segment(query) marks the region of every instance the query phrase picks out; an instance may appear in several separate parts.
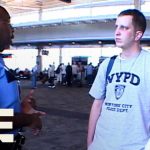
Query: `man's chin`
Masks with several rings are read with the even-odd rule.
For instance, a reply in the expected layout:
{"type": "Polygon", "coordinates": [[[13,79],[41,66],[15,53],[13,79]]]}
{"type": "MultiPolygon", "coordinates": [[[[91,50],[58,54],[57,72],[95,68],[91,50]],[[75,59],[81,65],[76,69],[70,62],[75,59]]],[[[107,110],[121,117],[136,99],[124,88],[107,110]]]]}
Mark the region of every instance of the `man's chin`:
{"type": "Polygon", "coordinates": [[[122,48],[122,45],[121,44],[117,44],[116,42],[116,47],[121,48],[122,48]]]}
{"type": "Polygon", "coordinates": [[[12,41],[10,41],[6,43],[5,48],[6,49],[10,49],[11,44],[12,46],[12,41]]]}

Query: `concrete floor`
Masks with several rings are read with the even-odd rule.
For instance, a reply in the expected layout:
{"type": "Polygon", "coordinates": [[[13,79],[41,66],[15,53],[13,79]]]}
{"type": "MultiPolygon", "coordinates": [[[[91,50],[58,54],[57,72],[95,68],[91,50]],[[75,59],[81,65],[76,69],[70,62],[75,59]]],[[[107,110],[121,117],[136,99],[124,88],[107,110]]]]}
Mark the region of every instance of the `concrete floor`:
{"type": "MultiPolygon", "coordinates": [[[[84,86],[82,87],[69,87],[58,85],[53,89],[49,88],[48,88],[47,84],[43,86],[39,81],[38,86],[38,87],[35,91],[34,95],[36,99],[39,109],[46,112],[47,114],[46,115],[42,117],[43,124],[43,128],[40,134],[37,136],[32,135],[30,129],[26,128],[24,133],[26,136],[26,142],[24,146],[23,150],[86,150],[86,141],[87,133],[88,119],[91,106],[92,102],[92,98],[88,95],[89,89],[89,88],[84,86]]],[[[27,80],[21,80],[22,97],[23,97],[30,91],[31,87],[31,81],[27,80]]]]}

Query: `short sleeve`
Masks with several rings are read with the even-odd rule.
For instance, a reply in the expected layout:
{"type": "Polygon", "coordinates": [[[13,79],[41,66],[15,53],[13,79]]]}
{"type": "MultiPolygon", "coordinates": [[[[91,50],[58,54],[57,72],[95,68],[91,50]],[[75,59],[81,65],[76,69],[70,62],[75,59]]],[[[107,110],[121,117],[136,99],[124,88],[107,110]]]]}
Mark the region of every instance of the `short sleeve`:
{"type": "Polygon", "coordinates": [[[109,59],[105,59],[100,65],[96,76],[91,88],[89,92],[90,95],[96,99],[103,100],[105,99],[106,95],[106,72],[108,63],[110,59],[108,58],[109,59]]]}

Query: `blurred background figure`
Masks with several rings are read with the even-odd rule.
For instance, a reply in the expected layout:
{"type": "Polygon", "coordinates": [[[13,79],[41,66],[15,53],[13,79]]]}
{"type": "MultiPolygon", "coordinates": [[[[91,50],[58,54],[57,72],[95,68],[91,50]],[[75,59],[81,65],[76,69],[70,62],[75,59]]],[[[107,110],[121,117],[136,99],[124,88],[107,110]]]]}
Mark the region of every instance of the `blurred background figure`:
{"type": "Polygon", "coordinates": [[[91,86],[93,82],[93,72],[94,68],[92,64],[93,63],[89,63],[86,68],[86,77],[88,86],[91,86]]]}
{"type": "Polygon", "coordinates": [[[36,64],[32,69],[31,74],[32,85],[31,85],[33,89],[37,88],[37,83],[38,69],[36,64]]]}
{"type": "Polygon", "coordinates": [[[66,82],[67,86],[70,86],[68,87],[72,86],[72,67],[69,62],[68,65],[66,67],[66,82]]]}
{"type": "Polygon", "coordinates": [[[48,72],[48,80],[49,84],[48,87],[53,88],[55,87],[54,83],[55,75],[55,68],[54,63],[53,65],[49,65],[48,72]]]}

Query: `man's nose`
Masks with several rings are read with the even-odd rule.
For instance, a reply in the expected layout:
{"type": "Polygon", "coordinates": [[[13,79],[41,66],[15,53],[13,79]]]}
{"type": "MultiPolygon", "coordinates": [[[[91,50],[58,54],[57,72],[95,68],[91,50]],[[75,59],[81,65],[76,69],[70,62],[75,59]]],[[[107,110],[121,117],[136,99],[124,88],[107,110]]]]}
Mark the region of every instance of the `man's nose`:
{"type": "Polygon", "coordinates": [[[119,28],[116,28],[115,33],[115,35],[120,35],[120,31],[119,28]]]}

